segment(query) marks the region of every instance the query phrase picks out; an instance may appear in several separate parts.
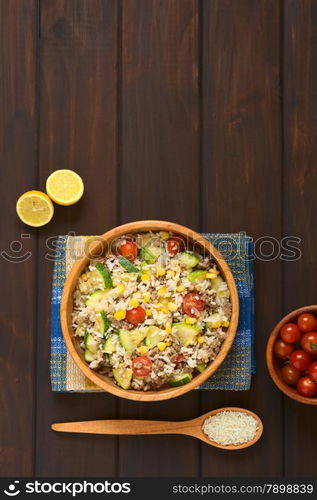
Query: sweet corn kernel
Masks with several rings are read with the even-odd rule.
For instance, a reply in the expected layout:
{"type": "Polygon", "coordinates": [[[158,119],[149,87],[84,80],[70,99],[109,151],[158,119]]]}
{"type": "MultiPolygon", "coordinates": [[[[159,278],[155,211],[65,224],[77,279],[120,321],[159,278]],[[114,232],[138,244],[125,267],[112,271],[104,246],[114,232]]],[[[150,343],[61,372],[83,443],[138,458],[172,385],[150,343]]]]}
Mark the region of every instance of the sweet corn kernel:
{"type": "Polygon", "coordinates": [[[152,315],[152,311],[150,309],[146,309],[145,311],[147,316],[151,316],[152,315]]]}
{"type": "Polygon", "coordinates": [[[204,343],[205,339],[204,336],[200,336],[197,338],[197,342],[200,344],[204,343]]]}
{"type": "Polygon", "coordinates": [[[211,279],[213,279],[217,277],[219,273],[220,272],[214,269],[212,269],[206,274],[206,278],[211,279]]]}
{"type": "Polygon", "coordinates": [[[161,238],[164,240],[167,240],[169,237],[169,233],[165,231],[160,231],[160,233],[159,233],[161,238]]]}
{"type": "Polygon", "coordinates": [[[176,287],[176,291],[179,292],[183,292],[185,289],[186,288],[182,285],[180,285],[176,287]]]}
{"type": "Polygon", "coordinates": [[[175,303],[171,302],[168,302],[168,306],[167,306],[169,311],[173,312],[177,311],[178,307],[175,303]]]}
{"type": "Polygon", "coordinates": [[[166,324],[165,322],[165,329],[167,333],[171,333],[172,330],[171,323],[167,322],[166,324]]]}
{"type": "Polygon", "coordinates": [[[121,320],[125,318],[126,316],[126,311],[124,310],[119,310],[114,313],[114,318],[117,320],[121,320]]]}
{"type": "Polygon", "coordinates": [[[157,269],[156,274],[158,277],[163,276],[166,274],[166,270],[164,268],[157,266],[157,269]]]}
{"type": "Polygon", "coordinates": [[[132,308],[136,308],[140,305],[139,304],[138,300],[135,299],[131,299],[129,302],[129,306],[131,306],[132,308]]]}
{"type": "Polygon", "coordinates": [[[151,297],[150,293],[145,293],[143,297],[143,301],[146,303],[149,303],[151,299],[151,297]]]}
{"type": "Polygon", "coordinates": [[[143,345],[139,347],[139,350],[140,354],[144,355],[145,354],[148,352],[149,348],[147,346],[143,345]]]}
{"type": "Polygon", "coordinates": [[[166,344],[167,348],[168,347],[172,345],[172,342],[171,341],[167,341],[166,344]]]}
{"type": "Polygon", "coordinates": [[[157,345],[157,346],[160,351],[164,351],[166,349],[167,345],[165,342],[159,342],[157,345]]]}
{"type": "Polygon", "coordinates": [[[212,327],[215,328],[220,328],[222,324],[222,323],[221,321],[217,321],[213,323],[212,327]]]}
{"type": "Polygon", "coordinates": [[[228,321],[223,321],[222,324],[223,327],[229,327],[230,322],[228,321]]]}
{"type": "Polygon", "coordinates": [[[169,269],[169,270],[166,271],[167,276],[170,277],[174,277],[175,275],[175,271],[169,269]]]}
{"type": "Polygon", "coordinates": [[[87,274],[85,273],[84,272],[81,276],[81,277],[85,282],[87,279],[87,274]]]}
{"type": "Polygon", "coordinates": [[[167,309],[168,308],[164,306],[162,307],[157,308],[160,310],[158,311],[161,311],[166,314],[170,311],[167,309]]]}
{"type": "Polygon", "coordinates": [[[141,275],[141,281],[145,283],[149,282],[149,275],[146,273],[145,273],[141,275]]]}
{"type": "Polygon", "coordinates": [[[117,293],[118,294],[122,294],[125,290],[125,288],[123,284],[118,284],[120,285],[117,285],[115,289],[117,293]]]}
{"type": "Polygon", "coordinates": [[[197,321],[197,319],[193,317],[186,317],[185,322],[186,324],[190,324],[191,325],[196,323],[197,321]]]}
{"type": "Polygon", "coordinates": [[[158,296],[162,296],[161,297],[165,295],[167,290],[166,291],[166,287],[161,287],[160,289],[159,287],[157,294],[158,292],[158,296]]]}

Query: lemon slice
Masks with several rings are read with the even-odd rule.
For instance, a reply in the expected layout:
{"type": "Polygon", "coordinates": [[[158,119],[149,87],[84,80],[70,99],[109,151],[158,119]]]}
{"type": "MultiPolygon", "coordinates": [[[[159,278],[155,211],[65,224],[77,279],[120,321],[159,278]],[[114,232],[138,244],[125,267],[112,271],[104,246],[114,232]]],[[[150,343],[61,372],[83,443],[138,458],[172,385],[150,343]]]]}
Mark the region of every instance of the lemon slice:
{"type": "Polygon", "coordinates": [[[21,195],[17,201],[16,206],[16,210],[19,217],[24,223],[30,226],[34,227],[38,227],[42,226],[46,224],[50,221],[53,216],[54,212],[54,207],[52,202],[48,196],[44,193],[40,191],[33,190],[25,193],[21,195]]]}
{"type": "Polygon", "coordinates": [[[65,169],[61,170],[54,171],[47,179],[46,184],[46,191],[49,196],[55,203],[68,206],[73,204],[79,201],[82,196],[84,192],[84,186],[83,182],[81,178],[78,174],[71,170],[65,169]]]}

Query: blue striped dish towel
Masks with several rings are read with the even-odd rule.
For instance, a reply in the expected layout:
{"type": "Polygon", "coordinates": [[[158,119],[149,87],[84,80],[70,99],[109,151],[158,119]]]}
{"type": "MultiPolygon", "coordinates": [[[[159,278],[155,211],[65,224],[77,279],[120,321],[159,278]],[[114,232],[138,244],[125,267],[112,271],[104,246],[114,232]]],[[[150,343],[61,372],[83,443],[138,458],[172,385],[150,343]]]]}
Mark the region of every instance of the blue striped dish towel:
{"type": "MultiPolygon", "coordinates": [[[[254,347],[254,297],[253,274],[253,239],[243,233],[228,234],[202,233],[221,253],[229,265],[235,279],[238,291],[240,304],[240,314],[237,334],[232,347],[226,359],[213,376],[198,389],[239,390],[249,390],[251,382],[251,377],[255,372],[254,347]]],[[[56,244],[56,251],[54,264],[51,307],[51,386],[53,391],[62,392],[103,392],[86,378],[73,361],[64,342],[60,324],[60,302],[65,279],[73,264],[83,253],[87,243],[96,237],[89,236],[67,236],[58,236],[56,244]]]]}

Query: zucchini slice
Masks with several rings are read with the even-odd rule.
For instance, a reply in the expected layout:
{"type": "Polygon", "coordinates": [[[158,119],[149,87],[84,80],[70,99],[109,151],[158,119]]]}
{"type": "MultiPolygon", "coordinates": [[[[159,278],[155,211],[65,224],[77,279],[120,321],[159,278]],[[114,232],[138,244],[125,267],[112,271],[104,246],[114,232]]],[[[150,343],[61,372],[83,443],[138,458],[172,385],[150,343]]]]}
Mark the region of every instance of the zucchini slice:
{"type": "Polygon", "coordinates": [[[207,272],[203,270],[197,270],[189,273],[187,277],[189,281],[193,283],[194,282],[200,280],[204,280],[206,277],[207,272]]]}
{"type": "Polygon", "coordinates": [[[177,387],[175,386],[180,386],[184,385],[188,383],[192,380],[192,375],[189,373],[183,373],[185,374],[180,374],[175,376],[174,378],[170,380],[169,384],[172,386],[177,387]]]}
{"type": "Polygon", "coordinates": [[[113,335],[109,335],[109,336],[104,343],[103,348],[104,352],[111,354],[116,351],[118,343],[118,336],[114,334],[113,335]]]}
{"type": "Polygon", "coordinates": [[[201,330],[201,328],[197,325],[189,325],[183,322],[179,322],[181,323],[174,323],[172,326],[176,328],[176,333],[180,339],[182,346],[188,346],[189,344],[193,342],[193,341],[197,335],[201,330]]]}
{"type": "Polygon", "coordinates": [[[136,329],[134,330],[130,330],[120,329],[119,332],[119,340],[122,346],[128,353],[132,353],[139,345],[144,339],[147,333],[147,329],[140,330],[136,329]]]}
{"type": "Polygon", "coordinates": [[[195,254],[188,252],[182,252],[179,257],[179,259],[181,263],[185,268],[189,269],[194,267],[199,263],[201,259],[200,258],[197,254],[195,254]]]}
{"type": "Polygon", "coordinates": [[[108,290],[97,290],[90,295],[86,301],[86,306],[96,312],[100,312],[105,309],[106,302],[107,300],[108,290]]]}
{"type": "Polygon", "coordinates": [[[156,347],[159,342],[163,341],[166,337],[168,335],[166,331],[159,328],[153,325],[154,326],[149,326],[146,331],[147,331],[145,339],[145,345],[151,349],[152,348],[156,347]]]}
{"type": "Polygon", "coordinates": [[[110,272],[108,268],[106,266],[99,262],[97,262],[95,266],[97,271],[99,272],[102,278],[104,284],[107,289],[113,288],[113,284],[110,272]]]}
{"type": "Polygon", "coordinates": [[[102,310],[96,317],[94,326],[95,330],[103,335],[107,332],[111,325],[104,310],[102,310]]]}
{"type": "Polygon", "coordinates": [[[126,390],[130,388],[132,377],[132,373],[133,375],[132,369],[128,368],[125,369],[121,368],[114,368],[112,371],[114,378],[119,386],[126,390]]]}

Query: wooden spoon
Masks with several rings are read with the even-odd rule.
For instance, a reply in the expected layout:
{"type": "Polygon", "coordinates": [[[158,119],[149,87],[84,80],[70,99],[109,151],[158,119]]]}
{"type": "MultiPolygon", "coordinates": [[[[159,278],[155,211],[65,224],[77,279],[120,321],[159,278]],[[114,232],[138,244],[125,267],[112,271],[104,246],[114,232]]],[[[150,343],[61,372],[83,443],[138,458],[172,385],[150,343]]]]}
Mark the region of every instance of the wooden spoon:
{"type": "Polygon", "coordinates": [[[261,419],[255,414],[248,410],[235,407],[225,407],[227,408],[216,409],[194,419],[180,422],[141,420],[99,420],[75,422],[57,423],[51,426],[52,430],[60,432],[85,433],[92,434],[127,435],[168,434],[179,434],[192,436],[210,445],[223,449],[236,450],[248,447],[256,443],[262,435],[263,429],[263,425],[261,419]],[[231,411],[242,412],[252,416],[257,420],[258,426],[256,434],[252,440],[242,444],[225,446],[217,443],[209,439],[203,432],[202,427],[205,419],[223,411],[231,411]]]}

